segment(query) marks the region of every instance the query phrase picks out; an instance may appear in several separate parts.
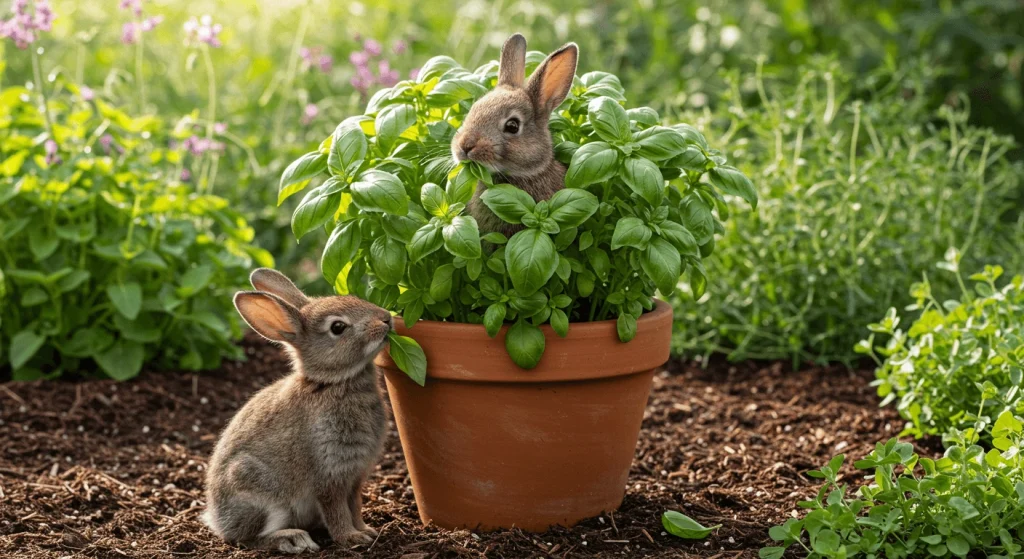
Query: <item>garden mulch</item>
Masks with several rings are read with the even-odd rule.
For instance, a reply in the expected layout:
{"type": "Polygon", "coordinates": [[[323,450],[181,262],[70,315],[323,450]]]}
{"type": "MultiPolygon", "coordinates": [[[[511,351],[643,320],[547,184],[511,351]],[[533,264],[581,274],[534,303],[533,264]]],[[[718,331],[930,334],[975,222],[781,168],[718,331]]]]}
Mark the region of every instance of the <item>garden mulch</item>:
{"type": "MultiPolygon", "coordinates": [[[[767,528],[796,514],[796,501],[812,497],[816,486],[803,472],[818,467],[837,452],[860,456],[877,442],[898,433],[902,423],[891,409],[882,409],[868,384],[872,373],[836,367],[810,367],[794,372],[789,364],[747,362],[739,365],[713,361],[707,367],[674,362],[656,376],[624,502],[619,510],[574,526],[533,535],[516,530],[477,534],[466,531],[447,531],[421,525],[394,424],[378,469],[365,486],[365,517],[381,534],[373,544],[346,548],[331,544],[326,533],[313,533],[323,548],[322,557],[371,557],[412,559],[494,557],[757,557],[757,549],[767,543],[767,528]],[[705,541],[684,541],[665,534],[659,521],[662,511],[676,509],[707,525],[723,525],[705,541]]],[[[199,520],[203,505],[204,468],[218,433],[251,393],[287,371],[287,360],[276,348],[249,337],[244,343],[250,361],[199,374],[148,372],[127,383],[94,380],[0,384],[0,557],[268,557],[268,552],[236,549],[217,540],[199,520]]],[[[853,484],[861,480],[848,465],[843,474],[853,484]]]]}

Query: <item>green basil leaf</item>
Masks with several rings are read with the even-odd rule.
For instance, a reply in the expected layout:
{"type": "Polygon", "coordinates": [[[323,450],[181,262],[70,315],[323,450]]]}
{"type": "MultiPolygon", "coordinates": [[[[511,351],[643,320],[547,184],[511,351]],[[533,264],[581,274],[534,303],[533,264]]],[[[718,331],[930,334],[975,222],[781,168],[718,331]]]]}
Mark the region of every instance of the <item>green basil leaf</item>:
{"type": "Polygon", "coordinates": [[[453,277],[455,270],[454,266],[450,264],[445,264],[435,269],[431,281],[429,290],[430,296],[434,299],[439,301],[449,299],[452,287],[453,277]]]}
{"type": "Polygon", "coordinates": [[[614,176],[618,166],[619,152],[604,142],[591,142],[580,147],[575,153],[567,171],[565,180],[567,188],[582,188],[591,184],[603,182],[614,176]]]}
{"type": "Polygon", "coordinates": [[[586,190],[580,189],[563,189],[555,193],[550,199],[550,212],[549,216],[563,228],[577,227],[587,220],[597,211],[599,204],[597,197],[586,190]]]}
{"type": "Polygon", "coordinates": [[[628,118],[643,127],[647,127],[654,126],[660,123],[660,116],[654,109],[647,107],[638,107],[636,108],[628,109],[626,112],[628,118]]]}
{"type": "Polygon", "coordinates": [[[330,285],[334,285],[343,268],[354,260],[362,242],[362,237],[358,221],[350,221],[338,224],[332,232],[324,249],[321,260],[321,269],[324,277],[330,285]]]}
{"type": "Polygon", "coordinates": [[[397,216],[389,214],[384,214],[381,220],[381,224],[384,231],[387,235],[394,239],[404,243],[410,243],[415,232],[427,222],[426,218],[419,214],[415,209],[414,203],[410,202],[410,211],[404,216],[397,216]]]}
{"type": "Polygon", "coordinates": [[[609,142],[628,142],[631,138],[629,119],[625,110],[619,103],[608,97],[598,97],[590,101],[588,105],[588,118],[598,136],[602,139],[609,142]]]}
{"type": "Polygon", "coordinates": [[[386,236],[380,236],[372,243],[369,251],[370,263],[374,273],[379,279],[390,285],[398,285],[404,277],[407,260],[407,254],[405,248],[401,243],[386,236]]]}
{"type": "Polygon", "coordinates": [[[717,189],[723,193],[740,197],[746,201],[754,208],[756,208],[758,199],[756,192],[752,183],[743,173],[731,166],[718,166],[708,172],[708,179],[717,189]]]}
{"type": "Polygon", "coordinates": [[[468,204],[476,191],[478,186],[479,180],[468,167],[463,166],[454,177],[450,177],[445,190],[450,203],[459,203],[468,204]]]}
{"type": "Polygon", "coordinates": [[[493,303],[486,309],[483,322],[488,335],[492,338],[497,335],[504,321],[507,311],[506,306],[502,303],[493,303]]]}
{"type": "Polygon", "coordinates": [[[455,60],[448,56],[435,56],[427,61],[421,68],[417,78],[421,82],[425,82],[440,76],[453,69],[462,67],[455,60]]]}
{"type": "Polygon", "coordinates": [[[289,197],[307,186],[309,180],[318,175],[326,169],[328,156],[318,151],[314,151],[306,154],[297,159],[286,168],[280,180],[277,205],[279,206],[289,197]]]}
{"type": "Polygon", "coordinates": [[[611,244],[611,249],[615,250],[624,246],[627,246],[639,249],[645,249],[652,235],[652,231],[643,221],[638,218],[632,217],[626,217],[619,220],[616,224],[613,234],[611,244]]]}
{"type": "Polygon", "coordinates": [[[417,229],[408,247],[408,251],[411,263],[414,263],[441,248],[444,243],[440,228],[434,223],[429,223],[417,229]]]}
{"type": "Polygon", "coordinates": [[[698,253],[698,247],[697,242],[693,235],[683,226],[675,222],[666,220],[659,225],[661,232],[661,237],[671,242],[676,249],[683,255],[688,256],[696,256],[698,253]]]}
{"type": "Polygon", "coordinates": [[[672,129],[680,133],[688,144],[696,146],[705,152],[709,150],[708,144],[702,133],[700,133],[697,129],[690,125],[681,123],[671,126],[672,129]]]}
{"type": "Polygon", "coordinates": [[[689,146],[678,155],[669,160],[668,165],[672,167],[677,167],[688,171],[703,172],[707,165],[708,159],[700,149],[694,146],[689,146]]]}
{"type": "Polygon", "coordinates": [[[633,316],[625,312],[621,312],[617,318],[616,325],[618,336],[621,342],[628,342],[635,338],[637,327],[637,319],[633,316]]]}
{"type": "Polygon", "coordinates": [[[664,188],[664,179],[657,165],[646,159],[631,157],[626,159],[623,168],[623,180],[631,190],[649,203],[652,207],[658,207],[662,199],[664,188]]]}
{"type": "Polygon", "coordinates": [[[662,517],[662,523],[665,530],[671,534],[684,539],[703,539],[722,526],[720,524],[709,527],[705,527],[684,514],[674,511],[666,511],[662,517]]]}
{"type": "Polygon", "coordinates": [[[505,340],[506,350],[513,361],[523,369],[532,369],[538,364],[543,354],[545,346],[545,337],[543,333],[538,327],[520,319],[508,329],[505,340]]]}
{"type": "Polygon", "coordinates": [[[644,273],[653,280],[658,289],[665,295],[670,295],[677,285],[681,272],[681,258],[679,253],[672,244],[662,238],[653,238],[650,242],[646,251],[641,255],[640,262],[644,273]]]}
{"type": "Polygon", "coordinates": [[[411,105],[405,104],[392,104],[381,109],[378,113],[375,120],[375,126],[377,141],[386,154],[390,151],[392,146],[398,137],[417,122],[416,108],[411,105]]]}
{"type": "Polygon", "coordinates": [[[674,129],[661,126],[654,126],[637,133],[634,138],[640,145],[639,156],[658,162],[664,161],[682,153],[687,147],[686,139],[681,133],[674,129]]]}
{"type": "Polygon", "coordinates": [[[611,262],[607,253],[601,249],[596,247],[592,247],[585,252],[591,267],[599,278],[606,281],[611,270],[611,262]]]}
{"type": "Polygon", "coordinates": [[[479,98],[488,92],[487,88],[470,79],[455,78],[440,81],[426,96],[427,106],[434,108],[447,108],[464,101],[479,98]]]}
{"type": "Polygon", "coordinates": [[[389,355],[395,363],[406,375],[420,386],[424,386],[427,372],[427,361],[421,346],[412,338],[400,335],[392,331],[388,333],[389,347],[389,355]]]}
{"type": "Polygon", "coordinates": [[[410,199],[401,181],[394,174],[374,169],[366,172],[359,176],[358,181],[349,186],[354,203],[362,210],[374,212],[382,212],[394,215],[403,216],[407,214],[409,210],[408,206],[410,199]]]}
{"type": "Polygon", "coordinates": [[[536,203],[528,193],[511,185],[499,184],[487,188],[481,196],[481,200],[493,213],[507,223],[516,224],[521,223],[522,218],[534,210],[536,203]]]}
{"type": "Polygon", "coordinates": [[[715,223],[714,217],[708,204],[699,196],[695,194],[690,194],[683,201],[681,211],[681,216],[686,229],[690,231],[695,239],[698,245],[702,245],[708,242],[713,236],[715,229],[714,223],[715,223]]]}
{"type": "Polygon", "coordinates": [[[437,217],[443,217],[447,214],[449,206],[447,194],[436,184],[428,182],[423,185],[421,189],[421,203],[424,209],[429,213],[437,217]]]}
{"type": "Polygon", "coordinates": [[[356,172],[363,162],[368,149],[367,139],[360,126],[352,121],[347,120],[339,124],[332,136],[332,143],[327,161],[328,169],[332,174],[342,176],[351,176],[356,172]]]}
{"type": "Polygon", "coordinates": [[[307,193],[296,209],[292,216],[291,226],[294,235],[298,240],[311,231],[320,227],[327,223],[338,209],[342,195],[340,191],[328,194],[328,190],[321,186],[307,193]]]}
{"type": "Polygon", "coordinates": [[[538,230],[528,228],[513,235],[506,247],[505,257],[506,265],[515,288],[521,295],[531,295],[544,286],[554,273],[557,267],[557,253],[550,236],[538,230]]]}
{"type": "Polygon", "coordinates": [[[550,324],[554,332],[559,336],[563,338],[567,336],[569,328],[569,322],[568,317],[564,311],[558,308],[556,308],[551,310],[550,324]]]}
{"type": "Polygon", "coordinates": [[[451,223],[443,227],[444,247],[452,254],[469,260],[481,257],[481,246],[478,226],[476,220],[470,216],[456,216],[451,223]]]}

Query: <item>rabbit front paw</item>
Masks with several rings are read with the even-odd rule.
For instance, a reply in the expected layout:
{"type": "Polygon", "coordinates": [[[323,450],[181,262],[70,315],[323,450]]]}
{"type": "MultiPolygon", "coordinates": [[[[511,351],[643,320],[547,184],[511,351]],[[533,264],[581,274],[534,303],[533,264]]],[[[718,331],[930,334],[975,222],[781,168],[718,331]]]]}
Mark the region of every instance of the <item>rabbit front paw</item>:
{"type": "Polygon", "coordinates": [[[376,532],[372,535],[366,530],[362,531],[354,530],[345,534],[340,538],[339,542],[349,545],[366,544],[370,544],[375,540],[376,532]]]}
{"type": "Polygon", "coordinates": [[[283,529],[275,532],[268,538],[269,543],[268,547],[284,553],[293,554],[300,554],[306,552],[316,552],[320,550],[319,546],[314,542],[307,531],[299,529],[283,529]]]}

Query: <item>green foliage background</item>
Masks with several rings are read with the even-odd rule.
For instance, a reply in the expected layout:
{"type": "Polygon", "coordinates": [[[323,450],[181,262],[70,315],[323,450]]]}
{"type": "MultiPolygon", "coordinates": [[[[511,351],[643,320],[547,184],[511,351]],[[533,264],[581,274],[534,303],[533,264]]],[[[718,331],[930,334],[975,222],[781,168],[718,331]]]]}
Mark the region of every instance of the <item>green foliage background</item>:
{"type": "MultiPolygon", "coordinates": [[[[160,0],[143,3],[144,14],[166,18],[137,45],[121,44],[121,26],[133,19],[114,2],[54,1],[55,30],[41,38],[43,76],[55,91],[64,83],[88,85],[102,101],[131,115],[159,115],[165,147],[216,120],[228,126],[216,139],[226,145],[212,173],[209,159],[183,154],[183,165],[212,180],[201,189],[224,199],[253,227],[255,245],[273,254],[279,266],[314,292],[329,292],[315,265],[328,234],[318,230],[296,245],[289,224],[298,196],[277,209],[277,181],[287,165],[331,133],[340,120],[363,112],[368,96],[348,84],[356,71],[347,59],[368,37],[382,43],[385,60],[403,76],[436,54],[450,55],[471,68],[491,59],[509,32],[524,32],[532,48],[549,49],[572,39],[581,45],[580,75],[597,69],[618,75],[632,103],[654,107],[667,122],[692,122],[754,182],[762,202],[757,212],[735,211],[709,262],[708,300],[678,299],[676,350],[698,355],[722,350],[732,356],[850,361],[862,327],[890,307],[910,303],[906,288],[952,244],[963,249],[965,266],[996,260],[1015,273],[1021,226],[1022,192],[1017,141],[1024,137],[1024,9],[1017,0],[811,1],[642,0],[531,2],[441,1],[426,9],[408,2],[179,2],[160,0]],[[211,49],[209,59],[183,45],[182,23],[205,12],[224,25],[223,48],[211,49]],[[300,52],[303,46],[320,46],[336,61],[330,73],[304,68],[300,52]],[[398,39],[409,45],[401,55],[391,50],[398,39]],[[309,104],[317,107],[316,117],[303,118],[309,104]]],[[[0,85],[5,89],[32,81],[31,56],[6,41],[0,47],[0,85]]],[[[7,301],[18,301],[20,286],[7,282],[7,301]]]]}

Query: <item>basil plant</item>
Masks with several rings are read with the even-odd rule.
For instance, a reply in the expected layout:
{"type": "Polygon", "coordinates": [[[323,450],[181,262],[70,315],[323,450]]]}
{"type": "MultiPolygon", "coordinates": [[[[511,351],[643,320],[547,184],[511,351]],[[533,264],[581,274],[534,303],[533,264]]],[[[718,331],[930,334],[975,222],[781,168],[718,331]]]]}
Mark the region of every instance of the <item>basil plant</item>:
{"type": "MultiPolygon", "coordinates": [[[[369,101],[364,115],[348,118],[315,150],[300,157],[283,172],[278,203],[312,185],[293,214],[292,228],[297,239],[320,227],[330,232],[320,265],[324,276],[340,294],[355,294],[402,316],[407,327],[422,319],[482,324],[492,338],[507,323],[505,345],[512,360],[525,369],[533,368],[542,357],[546,338],[539,326],[548,324],[556,335],[567,336],[572,323],[616,319],[619,338],[626,343],[635,336],[638,317],[654,306],[655,293],[671,294],[684,274],[695,298],[703,295],[707,281],[702,260],[714,252],[714,234],[724,232],[721,220],[728,217],[726,194],[757,204],[753,184],[688,124],[663,126],[656,111],[645,107],[624,109],[625,93],[617,76],[595,71],[576,78],[572,91],[549,121],[557,158],[568,166],[565,188],[546,201],[535,202],[528,194],[508,184],[496,184],[488,170],[472,162],[455,165],[449,144],[474,101],[495,87],[498,65],[495,60],[471,72],[443,55],[429,60],[417,78],[377,92],[369,101]],[[482,235],[466,208],[481,180],[487,187],[481,200],[504,221],[524,227],[509,238],[499,233],[482,235]]],[[[528,53],[527,72],[539,65],[544,53],[528,53]]]]}

